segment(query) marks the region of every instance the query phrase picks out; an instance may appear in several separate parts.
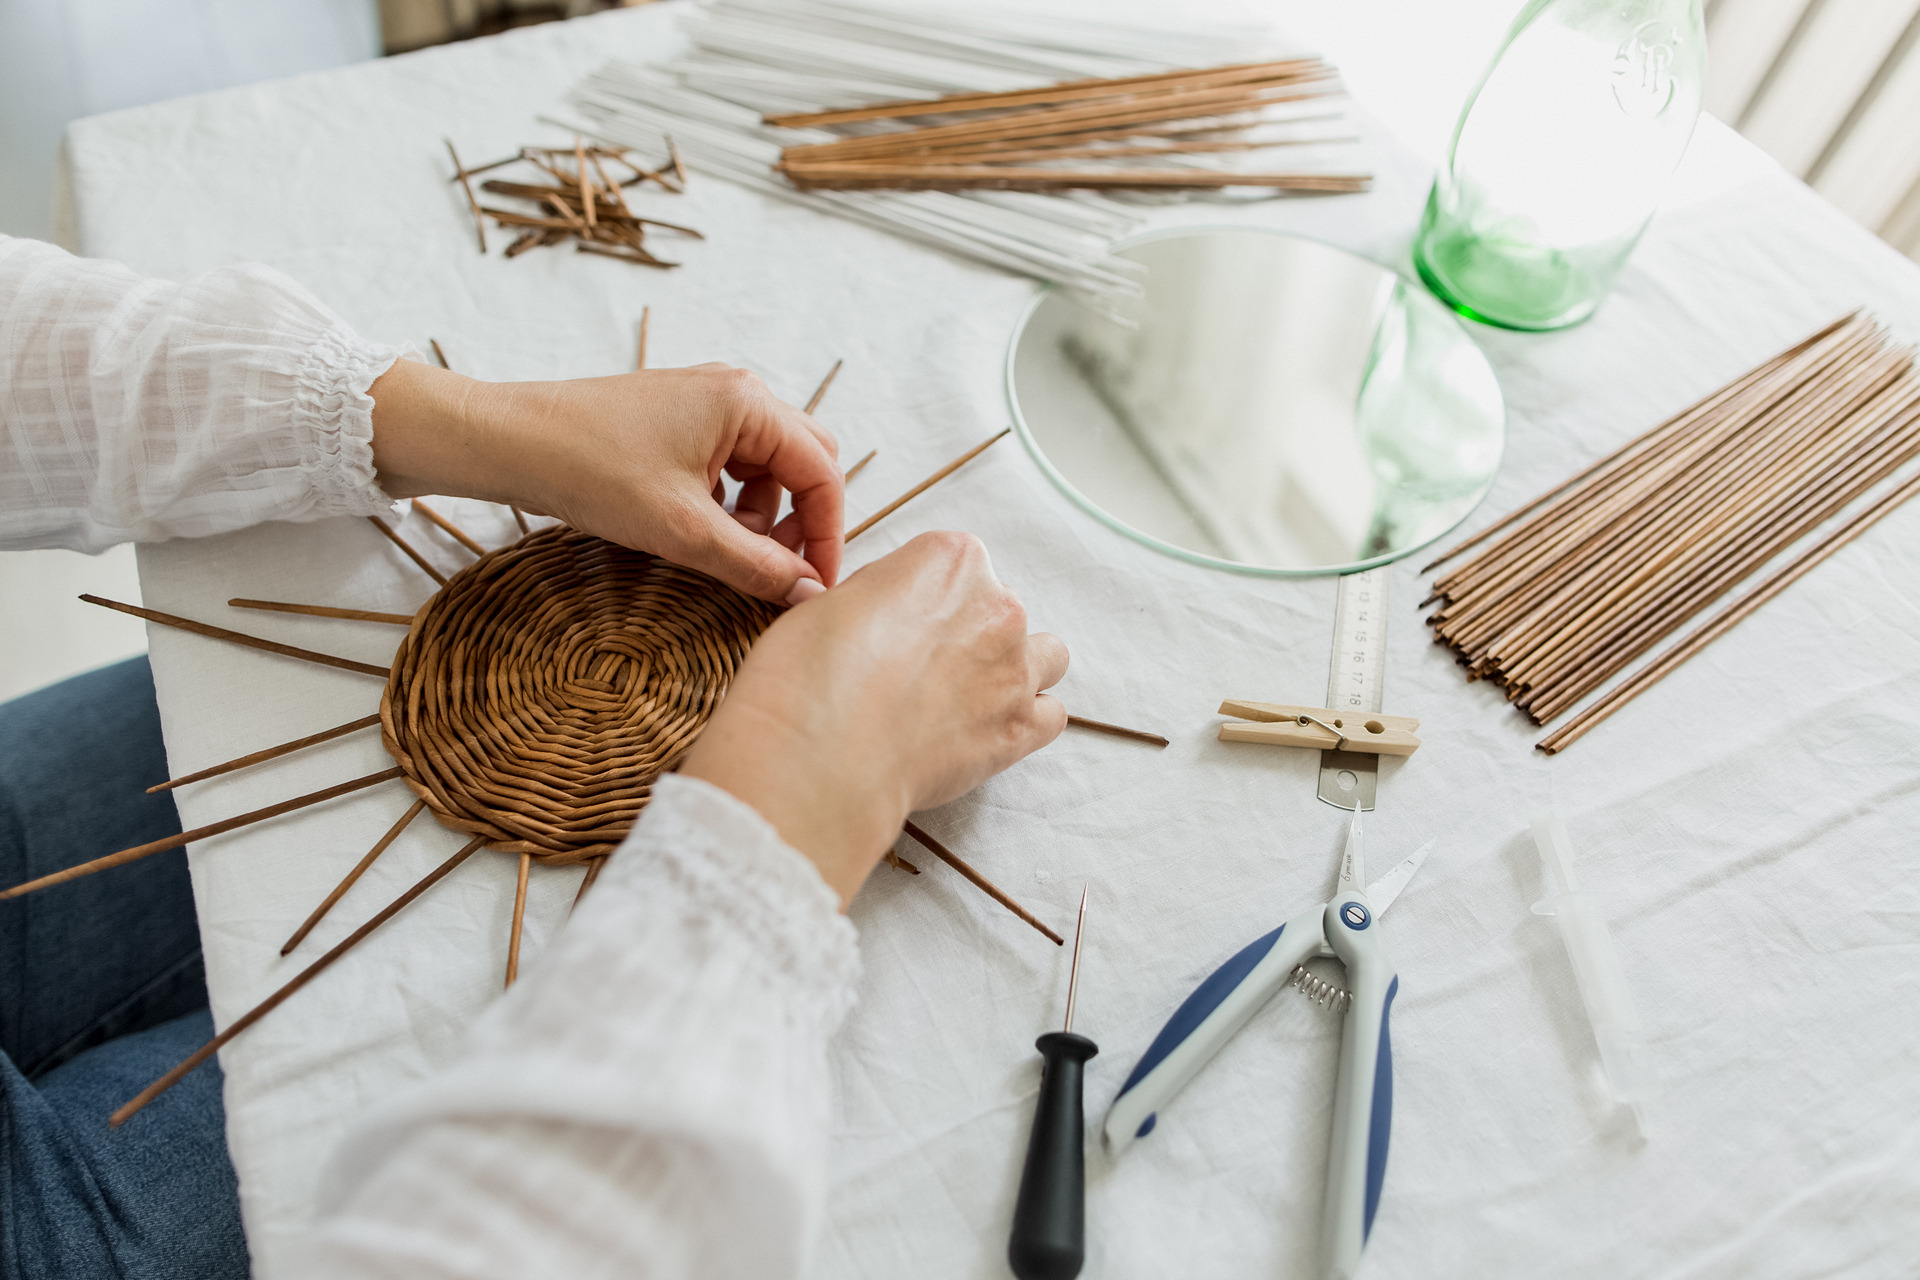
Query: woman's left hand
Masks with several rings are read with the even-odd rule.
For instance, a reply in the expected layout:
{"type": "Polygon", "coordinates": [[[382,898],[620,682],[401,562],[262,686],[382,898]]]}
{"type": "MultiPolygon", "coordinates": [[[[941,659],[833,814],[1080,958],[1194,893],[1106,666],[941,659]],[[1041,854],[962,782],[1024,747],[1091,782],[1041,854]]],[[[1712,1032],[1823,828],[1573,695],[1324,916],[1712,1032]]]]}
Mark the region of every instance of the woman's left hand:
{"type": "Polygon", "coordinates": [[[601,537],[697,569],[761,599],[795,605],[837,580],[843,548],[843,488],[834,438],[807,415],[777,399],[752,373],[718,364],[558,382],[486,383],[403,359],[373,383],[373,448],[381,485],[393,497],[444,494],[510,503],[601,537]],[[723,509],[722,471],[742,482],[733,513],[723,509]],[[775,523],[783,497],[792,494],[793,512],[775,523]]]}

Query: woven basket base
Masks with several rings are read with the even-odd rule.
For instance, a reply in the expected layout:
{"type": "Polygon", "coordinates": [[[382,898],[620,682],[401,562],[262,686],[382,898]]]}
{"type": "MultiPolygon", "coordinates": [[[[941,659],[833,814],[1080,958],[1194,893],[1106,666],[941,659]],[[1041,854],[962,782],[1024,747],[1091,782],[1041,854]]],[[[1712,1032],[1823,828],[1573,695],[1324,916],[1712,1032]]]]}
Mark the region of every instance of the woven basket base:
{"type": "Polygon", "coordinates": [[[381,703],[382,739],[410,787],[445,826],[485,838],[489,846],[558,864],[611,853],[649,800],[654,781],[679,761],[715,710],[749,648],[780,611],[701,574],[560,525],[535,532],[461,570],[420,610],[398,652],[381,703]]]}

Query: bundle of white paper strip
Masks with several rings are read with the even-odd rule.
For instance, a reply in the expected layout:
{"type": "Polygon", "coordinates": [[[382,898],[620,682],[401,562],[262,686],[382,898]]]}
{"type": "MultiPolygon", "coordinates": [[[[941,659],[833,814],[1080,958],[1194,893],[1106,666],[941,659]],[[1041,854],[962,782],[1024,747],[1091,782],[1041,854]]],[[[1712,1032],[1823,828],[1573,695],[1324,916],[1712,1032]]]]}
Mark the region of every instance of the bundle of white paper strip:
{"type": "MultiPolygon", "coordinates": [[[[785,147],[849,137],[845,130],[773,128],[761,117],[967,92],[1002,91],[1073,79],[1125,76],[1280,56],[1267,32],[1256,28],[1139,26],[994,12],[914,12],[829,0],[713,0],[681,19],[692,47],[665,66],[610,63],[577,87],[570,98],[596,136],[657,151],[663,134],[672,136],[690,166],[761,191],[936,244],[981,261],[1049,281],[1095,299],[1133,291],[1130,266],[1109,253],[1110,244],[1138,225],[1130,204],[1222,196],[966,191],[800,191],[774,169],[785,147]]],[[[1353,127],[1338,96],[1272,105],[1261,114],[1257,137],[1285,150],[1289,170],[1347,172],[1356,168],[1353,127]]],[[[1171,158],[1196,167],[1257,169],[1265,151],[1171,158]]]]}

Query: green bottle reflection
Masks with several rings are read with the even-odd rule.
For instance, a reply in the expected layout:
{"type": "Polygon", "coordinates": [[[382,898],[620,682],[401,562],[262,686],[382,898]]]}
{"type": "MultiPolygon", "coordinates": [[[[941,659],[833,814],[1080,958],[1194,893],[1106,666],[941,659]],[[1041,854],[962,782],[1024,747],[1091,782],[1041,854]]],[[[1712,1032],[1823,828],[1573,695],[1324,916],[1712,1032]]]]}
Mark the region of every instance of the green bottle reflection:
{"type": "Polygon", "coordinates": [[[1707,60],[1701,0],[1531,0],[1461,113],[1448,162],[1434,182],[1414,247],[1415,264],[1430,289],[1464,315],[1511,329],[1550,330],[1577,324],[1593,313],[1639,239],[1686,147],[1700,112],[1707,60]]]}

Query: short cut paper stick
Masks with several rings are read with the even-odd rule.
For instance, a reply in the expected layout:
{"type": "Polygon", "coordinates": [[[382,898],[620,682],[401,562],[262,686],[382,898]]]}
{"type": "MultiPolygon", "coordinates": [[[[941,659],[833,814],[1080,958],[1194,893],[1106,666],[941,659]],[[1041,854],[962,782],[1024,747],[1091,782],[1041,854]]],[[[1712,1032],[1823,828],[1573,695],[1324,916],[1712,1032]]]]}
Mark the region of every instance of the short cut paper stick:
{"type": "Polygon", "coordinates": [[[457,178],[465,195],[474,219],[478,241],[479,251],[484,255],[487,251],[487,247],[481,211],[469,180],[469,171],[464,168],[450,139],[443,139],[455,166],[457,178]]]}
{"type": "Polygon", "coordinates": [[[183,776],[169,779],[146,790],[148,794],[163,792],[284,756],[309,746],[317,745],[379,724],[381,717],[377,713],[317,733],[235,758],[183,776]]]}
{"type": "Polygon", "coordinates": [[[596,214],[597,194],[588,175],[583,140],[576,134],[574,150],[575,162],[575,176],[578,187],[578,194],[587,228],[591,231],[597,224],[596,214]]]}
{"type": "Polygon", "coordinates": [[[592,242],[583,242],[576,245],[576,252],[607,256],[642,265],[663,269],[677,268],[681,264],[658,259],[649,254],[628,246],[616,246],[592,242]]]}
{"type": "Polygon", "coordinates": [[[996,901],[1057,945],[1064,945],[1064,939],[1040,921],[1008,895],[994,885],[957,855],[953,853],[937,840],[909,820],[904,823],[904,831],[996,901]]]}
{"type": "Polygon", "coordinates": [[[203,636],[339,669],[385,678],[391,674],[391,669],[290,646],[136,606],[130,605],[83,593],[79,598],[86,602],[203,636]]]}
{"type": "Polygon", "coordinates": [[[194,842],[401,777],[403,772],[397,767],[362,777],[222,821],[108,855],[0,891],[0,899],[12,898],[115,867],[194,842]]]}
{"type": "Polygon", "coordinates": [[[470,177],[518,162],[522,157],[517,154],[498,160],[459,170],[449,181],[459,181],[462,175],[470,177]]]}
{"type": "Polygon", "coordinates": [[[684,225],[651,218],[635,216],[633,222],[662,228],[696,239],[705,240],[704,234],[697,229],[684,225]]]}
{"type": "Polygon", "coordinates": [[[227,1043],[252,1025],[465,861],[483,844],[483,837],[478,836],[344,940],[174,1068],[112,1114],[109,1120],[110,1127],[118,1127],[208,1059],[227,1043]]]}

